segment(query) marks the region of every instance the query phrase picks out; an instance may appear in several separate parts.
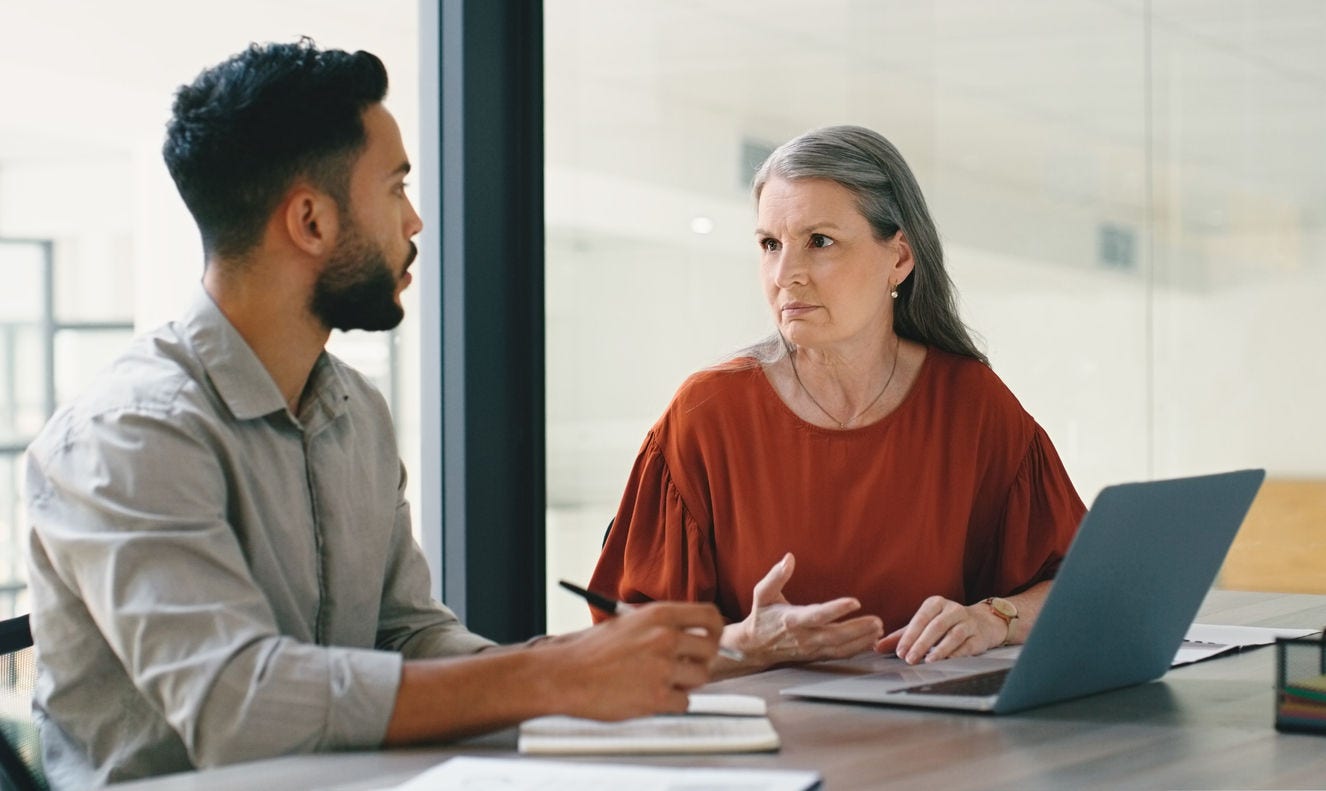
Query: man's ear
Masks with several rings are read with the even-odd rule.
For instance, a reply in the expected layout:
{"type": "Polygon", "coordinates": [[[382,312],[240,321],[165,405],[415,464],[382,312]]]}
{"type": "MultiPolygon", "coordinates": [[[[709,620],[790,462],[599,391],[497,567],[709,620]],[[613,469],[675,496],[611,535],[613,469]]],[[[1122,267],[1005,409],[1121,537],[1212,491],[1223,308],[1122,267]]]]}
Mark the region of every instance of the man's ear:
{"type": "Polygon", "coordinates": [[[280,215],[287,235],[294,246],[312,256],[321,257],[331,251],[335,244],[339,228],[338,222],[339,216],[338,206],[331,196],[310,186],[298,185],[292,189],[283,203],[280,215]]]}

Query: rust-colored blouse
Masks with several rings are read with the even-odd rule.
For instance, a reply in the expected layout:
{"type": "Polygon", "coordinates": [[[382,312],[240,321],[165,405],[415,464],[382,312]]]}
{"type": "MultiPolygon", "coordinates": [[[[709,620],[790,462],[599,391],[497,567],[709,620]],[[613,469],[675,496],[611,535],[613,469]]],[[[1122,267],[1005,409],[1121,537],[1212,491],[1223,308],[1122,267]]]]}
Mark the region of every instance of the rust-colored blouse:
{"type": "Polygon", "coordinates": [[[1085,509],[1048,437],[991,369],[979,362],[931,348],[909,393],[894,411],[873,425],[842,431],[819,428],[797,417],[775,392],[760,366],[746,359],[691,375],[644,440],[590,585],[630,603],[652,600],[714,601],[728,620],[741,621],[750,611],[754,585],[787,550],[796,555],[796,569],[783,594],[794,604],[811,604],[847,595],[860,599],[863,613],[880,615],[887,631],[906,625],[923,599],[935,593],[967,604],[991,595],[1010,595],[1055,575],[1085,509]]]}

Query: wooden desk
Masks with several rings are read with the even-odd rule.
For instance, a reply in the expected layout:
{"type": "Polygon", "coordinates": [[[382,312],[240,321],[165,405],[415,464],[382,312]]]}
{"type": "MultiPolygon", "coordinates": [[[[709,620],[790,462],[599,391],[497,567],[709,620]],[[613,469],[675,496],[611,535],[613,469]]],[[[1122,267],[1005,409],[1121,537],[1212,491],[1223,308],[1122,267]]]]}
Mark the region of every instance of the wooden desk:
{"type": "MultiPolygon", "coordinates": [[[[911,788],[938,789],[995,788],[1326,788],[1326,736],[1280,734],[1273,729],[1274,648],[1269,646],[1172,670],[1160,681],[1011,715],[997,716],[840,704],[781,698],[779,689],[834,673],[834,666],[778,670],[712,684],[706,691],[761,694],[770,702],[770,715],[784,742],[778,754],[581,759],[658,764],[813,769],[823,774],[826,789],[911,788]]],[[[283,789],[334,788],[344,790],[390,787],[454,755],[513,756],[516,734],[511,730],[457,745],[424,749],[289,757],[159,778],[115,788],[162,791],[246,788],[283,789]]],[[[1326,595],[1212,591],[1198,619],[1210,623],[1313,628],[1326,624],[1326,595]]],[[[851,666],[869,666],[870,656],[851,660],[851,666]]],[[[1110,650],[1108,635],[1102,635],[1102,650],[1110,650]]]]}

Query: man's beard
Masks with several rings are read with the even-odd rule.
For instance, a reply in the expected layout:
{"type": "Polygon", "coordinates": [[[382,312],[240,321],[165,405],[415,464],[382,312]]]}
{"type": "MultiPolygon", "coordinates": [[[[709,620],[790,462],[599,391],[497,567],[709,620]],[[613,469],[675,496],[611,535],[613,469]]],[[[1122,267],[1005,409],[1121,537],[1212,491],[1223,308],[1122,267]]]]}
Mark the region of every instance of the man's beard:
{"type": "MultiPolygon", "coordinates": [[[[402,321],[405,312],[395,299],[399,278],[386,260],[385,255],[360,233],[353,224],[345,226],[346,237],[332,254],[326,267],[316,280],[309,309],[323,324],[331,329],[381,331],[393,329],[402,321]]],[[[417,251],[412,242],[406,265],[413,261],[417,251]]]]}

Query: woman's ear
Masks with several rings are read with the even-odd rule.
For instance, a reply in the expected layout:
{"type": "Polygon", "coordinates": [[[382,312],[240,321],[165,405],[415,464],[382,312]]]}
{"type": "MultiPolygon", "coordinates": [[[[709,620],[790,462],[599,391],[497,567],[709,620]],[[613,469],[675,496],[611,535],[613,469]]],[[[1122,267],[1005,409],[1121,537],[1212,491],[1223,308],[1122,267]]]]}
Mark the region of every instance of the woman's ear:
{"type": "Polygon", "coordinates": [[[890,269],[890,280],[895,284],[901,284],[911,273],[915,264],[910,243],[904,231],[900,230],[895,234],[891,244],[897,252],[897,258],[890,269]]]}
{"type": "Polygon", "coordinates": [[[291,190],[283,204],[281,215],[286,233],[294,246],[312,256],[320,257],[331,251],[334,247],[338,230],[339,211],[336,202],[326,193],[306,185],[298,185],[291,190]]]}

